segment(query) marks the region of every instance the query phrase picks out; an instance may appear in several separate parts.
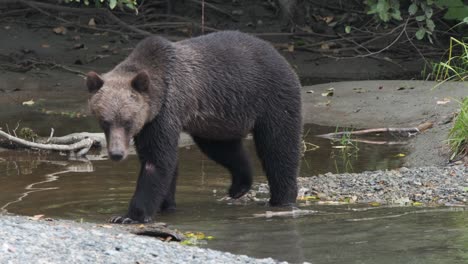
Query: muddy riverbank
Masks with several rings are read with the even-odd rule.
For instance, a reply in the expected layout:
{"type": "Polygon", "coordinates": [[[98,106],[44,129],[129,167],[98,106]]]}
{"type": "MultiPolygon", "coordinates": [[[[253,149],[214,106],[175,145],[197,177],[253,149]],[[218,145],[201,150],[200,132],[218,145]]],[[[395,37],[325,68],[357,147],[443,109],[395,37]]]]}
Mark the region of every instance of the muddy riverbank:
{"type": "Polygon", "coordinates": [[[405,166],[413,167],[430,166],[445,166],[449,160],[449,150],[446,143],[448,132],[452,126],[452,118],[459,109],[459,103],[467,94],[468,84],[464,82],[450,82],[439,85],[437,82],[423,81],[397,80],[393,81],[377,80],[370,81],[358,81],[321,84],[303,88],[303,106],[305,122],[338,127],[353,127],[357,129],[372,128],[383,128],[394,127],[398,128],[415,127],[422,123],[429,122],[433,124],[432,128],[418,135],[409,141],[409,153],[405,159],[405,166]],[[335,89],[333,96],[325,97],[321,95],[331,88],[335,89]]]}

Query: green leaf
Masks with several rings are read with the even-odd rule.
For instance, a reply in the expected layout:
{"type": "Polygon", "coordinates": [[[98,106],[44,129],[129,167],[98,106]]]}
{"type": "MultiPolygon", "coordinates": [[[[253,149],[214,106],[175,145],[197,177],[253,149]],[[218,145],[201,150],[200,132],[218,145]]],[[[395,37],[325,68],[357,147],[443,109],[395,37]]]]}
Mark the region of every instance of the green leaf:
{"type": "Polygon", "coordinates": [[[351,26],[347,25],[345,28],[345,33],[348,34],[351,32],[351,26]]]}
{"type": "Polygon", "coordinates": [[[117,0],[109,0],[109,7],[110,9],[114,9],[115,8],[117,4],[117,0]]]}
{"type": "Polygon", "coordinates": [[[427,6],[425,2],[421,2],[420,5],[422,10],[425,11],[427,7],[427,6]]]}
{"type": "Polygon", "coordinates": [[[433,14],[433,9],[431,7],[427,7],[429,8],[426,8],[425,12],[426,18],[431,18],[433,14]]]}
{"type": "Polygon", "coordinates": [[[419,28],[419,29],[415,34],[415,35],[418,40],[422,40],[424,37],[426,33],[426,29],[424,28],[419,28]]]}
{"type": "Polygon", "coordinates": [[[379,0],[376,6],[376,11],[380,13],[386,13],[388,11],[389,7],[388,2],[385,0],[379,0]]]}
{"type": "Polygon", "coordinates": [[[395,12],[391,14],[392,18],[396,19],[397,20],[402,20],[401,14],[400,10],[395,10],[395,12]]]}
{"type": "Polygon", "coordinates": [[[418,5],[417,7],[416,3],[413,3],[409,6],[408,11],[410,15],[415,15],[418,10],[418,5]]]}
{"type": "Polygon", "coordinates": [[[384,22],[388,22],[390,20],[389,13],[387,12],[381,12],[383,13],[379,13],[379,18],[384,22]]]}
{"type": "Polygon", "coordinates": [[[432,19],[426,19],[426,26],[428,30],[428,31],[433,32],[435,28],[435,24],[432,19]]]}
{"type": "Polygon", "coordinates": [[[415,17],[416,21],[420,22],[425,20],[426,18],[426,16],[424,15],[419,15],[421,16],[416,16],[416,19],[415,17]]]}
{"type": "Polygon", "coordinates": [[[465,17],[463,20],[463,22],[468,24],[468,17],[465,17]]]}

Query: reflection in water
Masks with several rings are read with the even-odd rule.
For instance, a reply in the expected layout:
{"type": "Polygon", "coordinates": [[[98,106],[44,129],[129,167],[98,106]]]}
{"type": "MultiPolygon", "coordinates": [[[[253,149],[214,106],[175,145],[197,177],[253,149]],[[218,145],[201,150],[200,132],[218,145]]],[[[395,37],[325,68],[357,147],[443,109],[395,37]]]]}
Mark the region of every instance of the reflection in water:
{"type": "MultiPolygon", "coordinates": [[[[59,175],[72,172],[93,172],[93,167],[92,162],[88,161],[83,164],[78,164],[67,166],[66,170],[63,170],[45,175],[45,180],[40,181],[32,183],[28,185],[24,188],[25,192],[19,194],[18,198],[12,201],[5,203],[0,209],[0,213],[6,213],[9,206],[16,203],[20,202],[30,194],[36,192],[51,190],[57,189],[59,187],[36,187],[34,186],[56,181],[59,179],[59,175]]],[[[23,174],[31,174],[33,171],[26,173],[23,172],[23,174]]],[[[15,161],[14,163],[17,169],[18,166],[15,161]]]]}
{"type": "MultiPolygon", "coordinates": [[[[196,147],[180,149],[180,175],[177,190],[177,213],[160,215],[158,220],[169,223],[177,229],[187,231],[201,231],[216,238],[208,242],[207,247],[257,257],[267,257],[294,262],[308,261],[314,263],[466,263],[468,239],[467,214],[464,210],[442,209],[392,208],[368,208],[361,205],[348,206],[310,205],[299,208],[313,213],[293,217],[282,214],[272,217],[254,217],[260,215],[268,215],[267,211],[286,211],[285,207],[278,209],[267,207],[264,203],[241,205],[230,204],[222,201],[231,180],[227,171],[206,158],[196,147]]],[[[124,213],[134,189],[139,163],[136,156],[130,156],[128,161],[117,163],[105,159],[86,163],[69,160],[65,157],[57,155],[42,156],[26,152],[0,151],[0,206],[12,213],[28,215],[42,214],[52,217],[99,222],[103,222],[111,216],[124,213]]],[[[333,148],[329,140],[314,137],[314,135],[330,132],[335,129],[310,125],[306,141],[318,145],[318,149],[306,152],[303,158],[301,176],[315,175],[327,172],[359,171],[397,168],[403,164],[398,154],[407,152],[403,146],[380,146],[358,143],[358,151],[333,148]]],[[[254,164],[256,183],[267,182],[256,158],[254,164]]],[[[251,155],[256,156],[252,141],[245,141],[251,155]]]]}

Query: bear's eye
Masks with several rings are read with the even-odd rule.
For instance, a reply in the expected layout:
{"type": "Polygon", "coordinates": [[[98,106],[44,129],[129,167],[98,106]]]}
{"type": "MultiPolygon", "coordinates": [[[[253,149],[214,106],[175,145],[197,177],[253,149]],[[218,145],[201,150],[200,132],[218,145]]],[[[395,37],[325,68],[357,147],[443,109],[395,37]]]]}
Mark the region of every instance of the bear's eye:
{"type": "Polygon", "coordinates": [[[123,127],[128,131],[130,130],[132,126],[132,122],[130,121],[124,121],[123,123],[123,127]]]}

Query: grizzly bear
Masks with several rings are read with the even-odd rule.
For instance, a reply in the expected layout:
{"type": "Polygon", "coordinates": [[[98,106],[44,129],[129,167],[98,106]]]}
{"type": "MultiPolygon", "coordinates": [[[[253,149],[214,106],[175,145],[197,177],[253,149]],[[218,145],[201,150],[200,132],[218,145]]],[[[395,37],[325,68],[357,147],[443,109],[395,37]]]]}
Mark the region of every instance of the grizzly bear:
{"type": "Polygon", "coordinates": [[[141,41],[127,58],[110,71],[100,76],[94,72],[87,74],[87,86],[91,95],[89,101],[91,111],[97,118],[106,136],[109,156],[112,160],[123,160],[127,155],[130,141],[133,137],[141,167],[135,190],[126,215],[112,218],[110,222],[119,223],[149,222],[158,211],[174,209],[178,159],[178,141],[181,131],[189,133],[202,152],[229,171],[232,176],[232,183],[229,189],[229,197],[239,198],[249,191],[252,184],[252,168],[241,140],[249,133],[253,134],[257,153],[267,177],[270,188],[270,205],[275,206],[295,204],[297,193],[297,177],[300,158],[302,124],[301,119],[301,86],[297,76],[288,63],[269,43],[247,34],[234,31],[223,31],[173,43],[161,37],[151,36],[141,41]]]}

